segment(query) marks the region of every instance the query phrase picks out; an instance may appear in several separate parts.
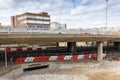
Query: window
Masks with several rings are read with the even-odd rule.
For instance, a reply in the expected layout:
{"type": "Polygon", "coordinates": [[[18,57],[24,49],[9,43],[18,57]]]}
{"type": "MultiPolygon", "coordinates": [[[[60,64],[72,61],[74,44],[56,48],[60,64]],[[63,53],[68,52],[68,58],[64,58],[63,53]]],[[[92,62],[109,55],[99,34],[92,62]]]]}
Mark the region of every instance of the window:
{"type": "Polygon", "coordinates": [[[20,24],[24,24],[28,22],[25,20],[20,22],[18,23],[20,24]]]}
{"type": "Polygon", "coordinates": [[[42,26],[45,28],[49,28],[49,26],[42,26]]]}
{"type": "Polygon", "coordinates": [[[43,17],[44,20],[50,20],[50,17],[43,17]]]}
{"type": "Polygon", "coordinates": [[[36,19],[36,23],[40,24],[44,23],[41,21],[37,21],[36,19]]]}
{"type": "Polygon", "coordinates": [[[35,23],[35,20],[29,20],[26,22],[31,23],[35,23]]]}
{"type": "Polygon", "coordinates": [[[24,15],[26,16],[21,16],[16,19],[19,20],[26,18],[28,16],[24,15]]]}
{"type": "Polygon", "coordinates": [[[42,16],[36,16],[36,19],[42,19],[42,16]]]}
{"type": "Polygon", "coordinates": [[[36,28],[36,26],[28,26],[28,28],[36,28]]]}
{"type": "Polygon", "coordinates": [[[47,21],[43,21],[43,24],[49,24],[49,22],[47,21]]]}
{"type": "Polygon", "coordinates": [[[27,18],[36,18],[36,16],[31,15],[27,15],[27,18]]]}
{"type": "Polygon", "coordinates": [[[49,29],[49,26],[35,26],[29,25],[31,26],[27,26],[27,28],[39,29],[49,29]]]}

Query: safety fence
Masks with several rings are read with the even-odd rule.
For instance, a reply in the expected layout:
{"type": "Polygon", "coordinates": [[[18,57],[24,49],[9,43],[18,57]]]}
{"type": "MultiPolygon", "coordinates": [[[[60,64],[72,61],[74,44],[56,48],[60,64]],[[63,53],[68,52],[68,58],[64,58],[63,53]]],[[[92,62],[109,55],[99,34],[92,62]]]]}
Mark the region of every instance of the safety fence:
{"type": "Polygon", "coordinates": [[[9,48],[0,48],[1,52],[3,50],[4,51],[8,51],[6,52],[13,51],[27,51],[38,50],[42,50],[46,48],[39,47],[33,48],[34,47],[29,47],[17,48],[13,48],[7,47],[9,48]]]}
{"type": "MultiPolygon", "coordinates": [[[[55,61],[68,60],[79,60],[84,59],[97,58],[97,54],[83,54],[81,55],[66,55],[52,56],[42,56],[28,57],[21,57],[16,59],[15,62],[18,63],[31,62],[44,61],[55,61]]],[[[107,54],[103,54],[103,59],[106,55],[107,54]]]]}

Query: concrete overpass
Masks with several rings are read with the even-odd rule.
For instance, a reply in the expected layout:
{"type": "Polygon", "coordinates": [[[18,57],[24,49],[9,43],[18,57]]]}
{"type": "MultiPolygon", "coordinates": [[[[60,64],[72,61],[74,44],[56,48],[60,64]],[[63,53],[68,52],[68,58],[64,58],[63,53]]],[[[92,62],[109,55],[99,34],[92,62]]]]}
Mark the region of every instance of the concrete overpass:
{"type": "Polygon", "coordinates": [[[102,41],[113,42],[120,42],[120,36],[116,35],[112,36],[114,35],[87,35],[71,34],[0,34],[0,44],[18,44],[22,43],[33,44],[48,43],[57,42],[84,42],[89,41],[87,42],[91,41],[95,41],[98,42],[102,41]]]}
{"type": "Polygon", "coordinates": [[[120,42],[120,36],[118,35],[113,35],[115,36],[111,35],[87,35],[71,34],[0,34],[0,44],[22,44],[20,43],[25,44],[23,43],[32,44],[38,44],[47,43],[51,43],[55,42],[53,43],[57,42],[55,43],[60,42],[68,42],[68,51],[72,52],[76,52],[76,42],[81,42],[92,41],[96,41],[98,45],[98,56],[97,60],[100,61],[101,61],[103,57],[102,56],[103,52],[103,48],[102,44],[103,46],[102,42],[106,41],[109,42],[120,42]]]}

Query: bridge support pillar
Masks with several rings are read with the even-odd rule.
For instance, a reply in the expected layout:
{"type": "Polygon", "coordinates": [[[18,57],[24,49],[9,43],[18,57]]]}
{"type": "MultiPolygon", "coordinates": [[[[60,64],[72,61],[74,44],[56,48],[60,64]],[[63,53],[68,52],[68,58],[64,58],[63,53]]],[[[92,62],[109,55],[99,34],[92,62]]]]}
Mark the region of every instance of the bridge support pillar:
{"type": "Polygon", "coordinates": [[[67,42],[67,50],[70,52],[75,53],[76,51],[76,42],[67,42]]]}
{"type": "Polygon", "coordinates": [[[56,45],[56,47],[59,47],[59,42],[57,42],[56,45]]]}
{"type": "Polygon", "coordinates": [[[99,42],[97,43],[98,47],[98,51],[97,54],[98,52],[97,57],[97,61],[102,61],[103,59],[103,43],[101,42],[99,42]]]}
{"type": "Polygon", "coordinates": [[[117,51],[120,51],[120,42],[114,42],[114,46],[117,51]]]}

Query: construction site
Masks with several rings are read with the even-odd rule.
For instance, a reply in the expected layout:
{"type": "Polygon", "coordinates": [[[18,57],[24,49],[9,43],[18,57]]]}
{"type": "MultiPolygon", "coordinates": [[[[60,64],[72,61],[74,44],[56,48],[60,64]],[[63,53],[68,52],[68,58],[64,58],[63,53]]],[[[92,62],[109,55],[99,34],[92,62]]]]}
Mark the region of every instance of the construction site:
{"type": "Polygon", "coordinates": [[[120,80],[120,21],[120,13],[120,0],[0,0],[0,14],[1,12],[0,19],[0,80],[120,80]],[[11,26],[10,23],[10,15],[11,17],[11,26]],[[1,22],[6,24],[4,26],[1,22]],[[44,12],[38,12],[42,10],[44,12]]]}
{"type": "Polygon", "coordinates": [[[97,61],[97,54],[94,52],[97,52],[96,46],[93,47],[89,46],[89,47],[87,46],[83,48],[84,47],[78,47],[76,53],[72,53],[67,51],[67,48],[63,47],[52,47],[42,48],[38,48],[35,50],[29,48],[25,49],[28,51],[25,51],[21,48],[16,48],[16,51],[9,48],[5,48],[8,50],[7,53],[8,60],[7,69],[4,61],[4,53],[5,52],[1,51],[1,55],[0,80],[120,80],[120,69],[119,71],[120,65],[120,55],[119,50],[114,47],[114,45],[110,45],[112,46],[103,47],[104,51],[103,56],[103,60],[101,61],[97,61]],[[11,61],[9,60],[11,56],[13,57],[13,61],[11,61]],[[44,51],[44,56],[43,54],[44,51]]]}
{"type": "Polygon", "coordinates": [[[88,60],[72,61],[66,61],[58,62],[60,61],[52,62],[44,62],[30,63],[26,63],[13,66],[12,65],[12,70],[8,70],[7,72],[5,69],[6,73],[0,77],[0,80],[119,80],[120,78],[120,62],[118,61],[111,61],[105,60],[101,62],[96,62],[95,60],[91,59],[92,60],[88,60]],[[40,69],[38,69],[30,71],[24,72],[23,69],[24,68],[28,67],[30,65],[34,65],[32,64],[37,65],[35,64],[39,65],[37,64],[43,65],[48,64],[49,66],[48,68],[40,69]]]}

